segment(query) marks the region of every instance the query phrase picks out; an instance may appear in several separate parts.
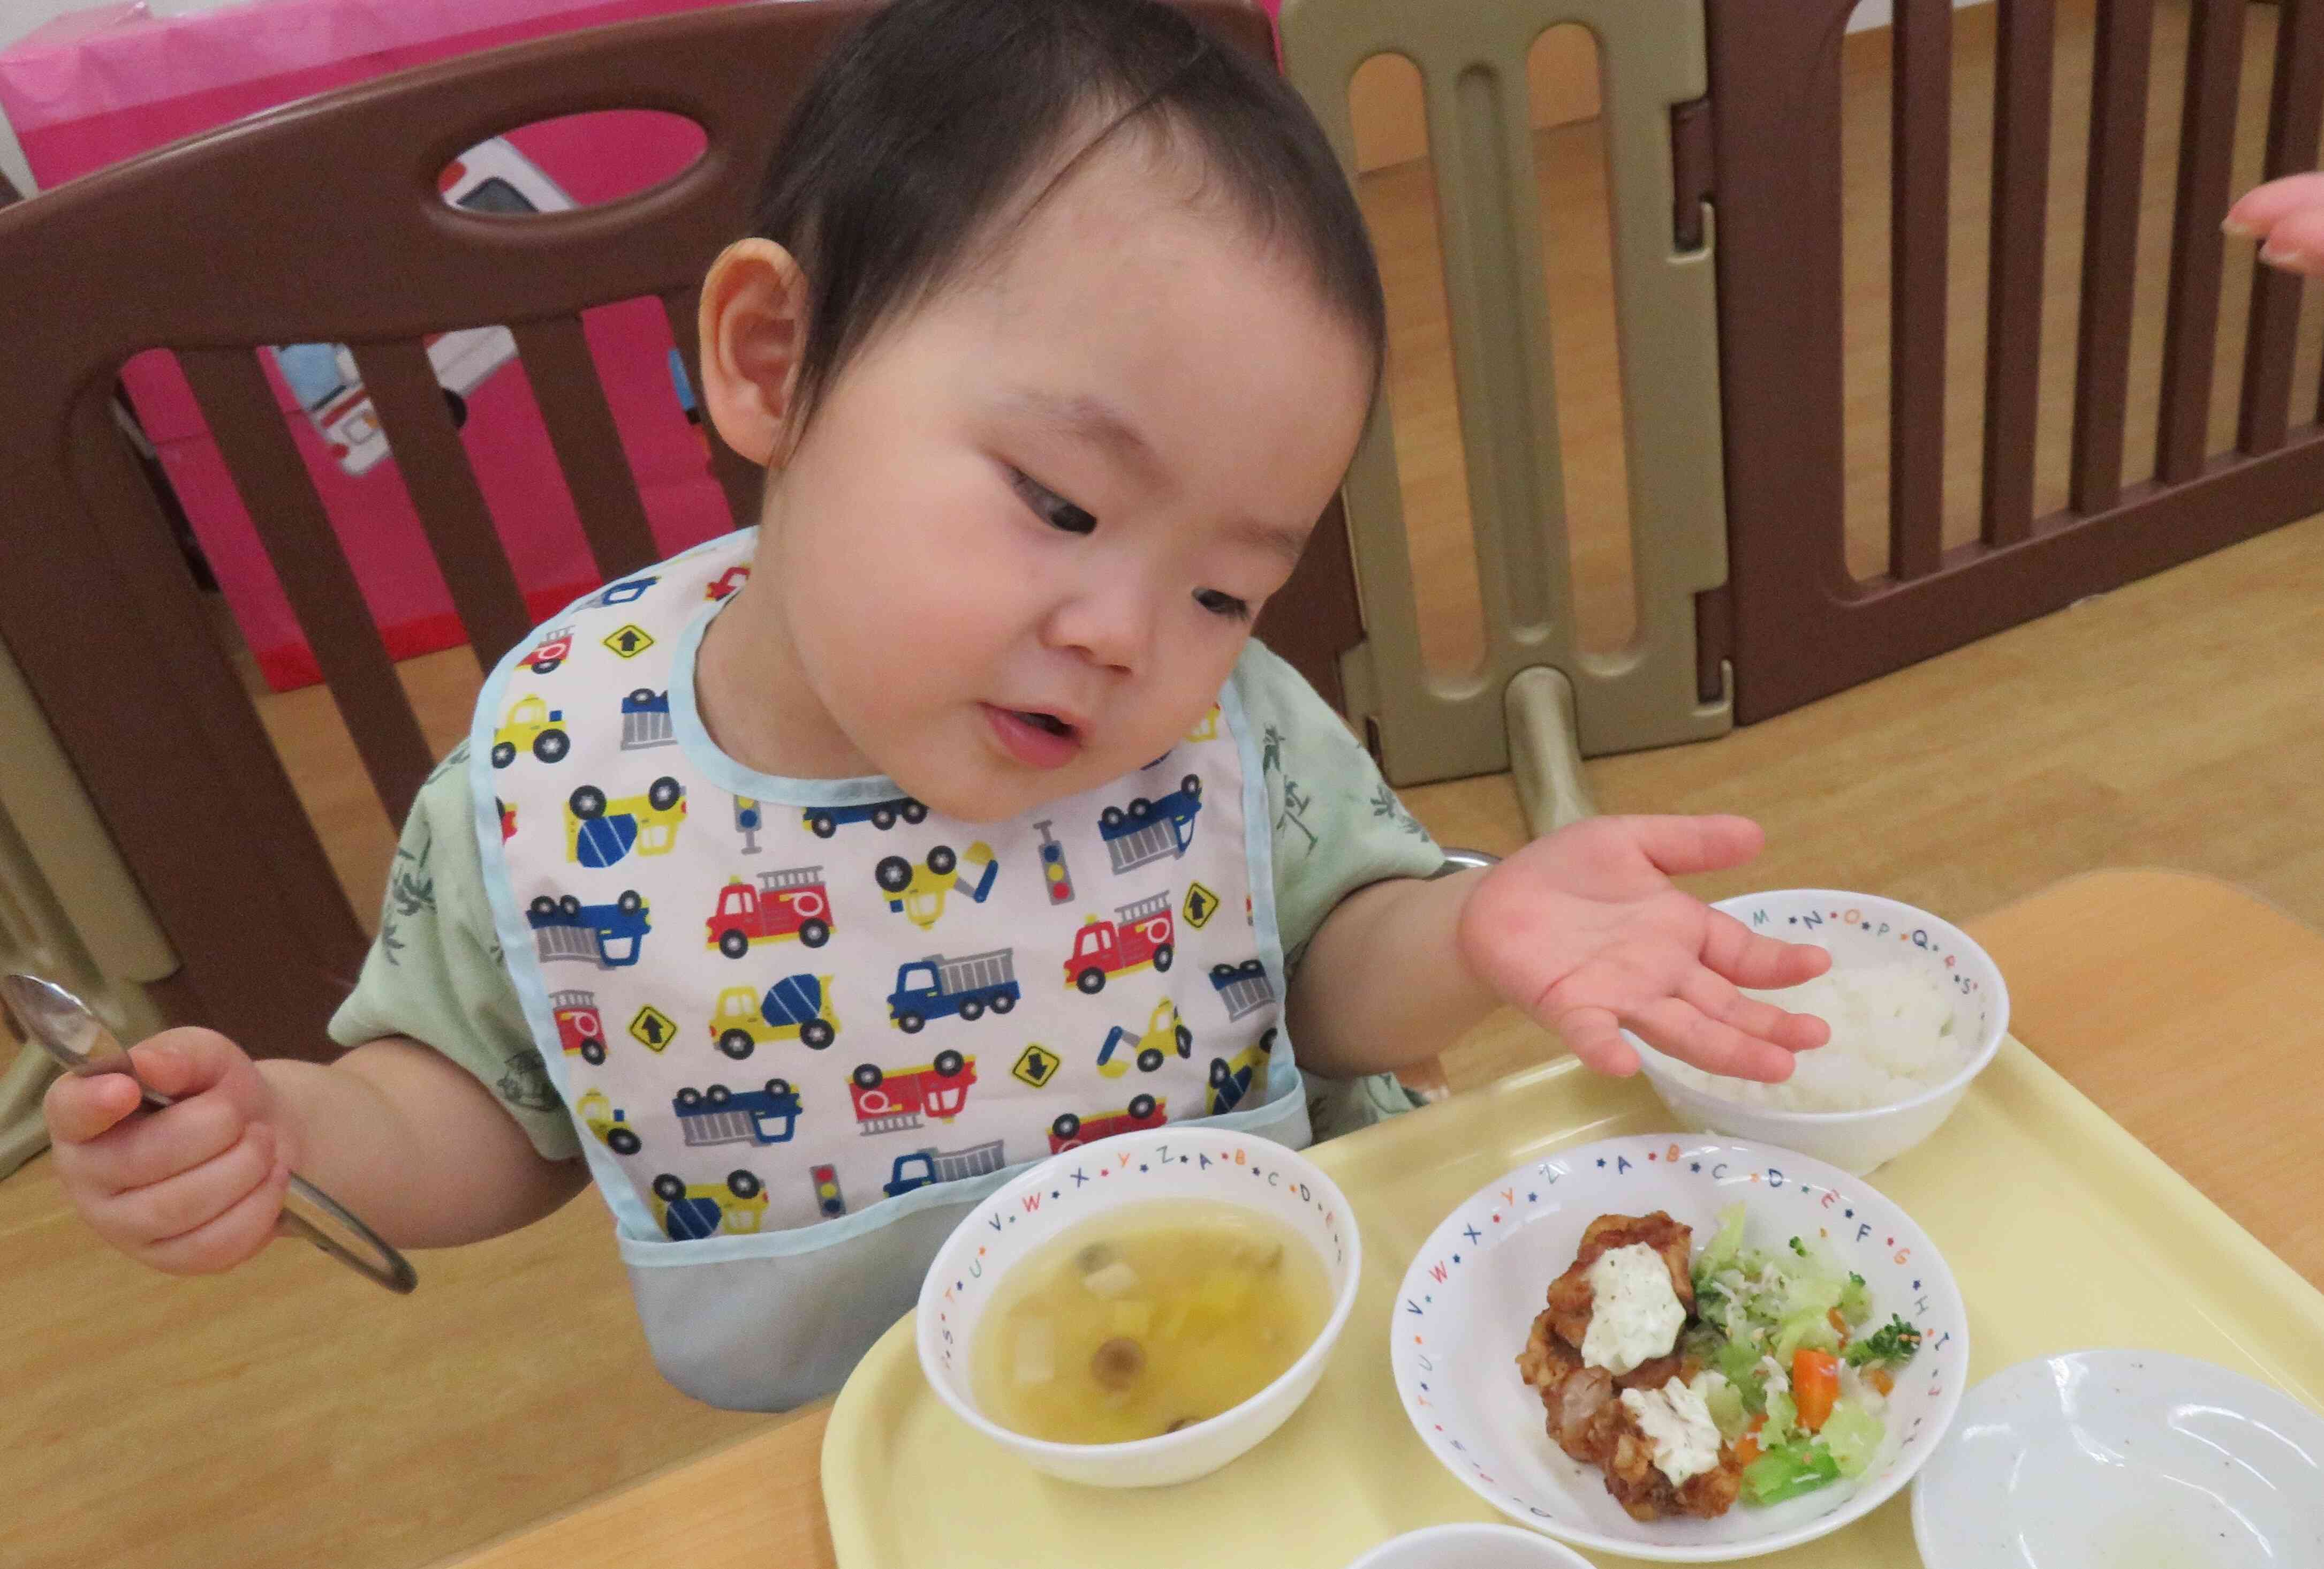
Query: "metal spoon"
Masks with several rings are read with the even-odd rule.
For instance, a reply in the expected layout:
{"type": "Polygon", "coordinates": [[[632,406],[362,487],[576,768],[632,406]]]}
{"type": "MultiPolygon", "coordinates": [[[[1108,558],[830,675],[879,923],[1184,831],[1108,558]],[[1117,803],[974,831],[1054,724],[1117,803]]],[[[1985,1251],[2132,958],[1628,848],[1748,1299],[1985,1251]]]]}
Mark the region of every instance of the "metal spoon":
{"type": "MultiPolygon", "coordinates": [[[[12,973],[0,977],[0,992],[31,1037],[71,1074],[91,1077],[122,1073],[137,1084],[147,1105],[158,1109],[172,1105],[172,1100],[143,1084],[130,1057],[102,1020],[69,991],[35,976],[12,973]]],[[[285,1234],[300,1236],[383,1287],[398,1293],[410,1293],[417,1284],[416,1273],[407,1260],[353,1214],[318,1188],[293,1174],[278,1228],[285,1234]]]]}

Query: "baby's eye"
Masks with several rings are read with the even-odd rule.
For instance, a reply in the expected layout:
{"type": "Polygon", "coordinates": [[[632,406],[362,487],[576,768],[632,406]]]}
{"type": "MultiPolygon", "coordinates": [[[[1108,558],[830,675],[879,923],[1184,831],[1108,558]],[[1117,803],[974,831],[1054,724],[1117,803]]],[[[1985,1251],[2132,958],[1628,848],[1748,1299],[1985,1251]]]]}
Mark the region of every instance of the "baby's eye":
{"type": "Polygon", "coordinates": [[[1014,467],[1010,470],[1011,486],[1032,512],[1050,525],[1070,533],[1086,535],[1093,532],[1098,521],[1090,512],[1059,496],[1014,467]]]}
{"type": "Polygon", "coordinates": [[[1244,622],[1250,618],[1250,610],[1248,603],[1238,597],[1213,589],[1196,591],[1194,597],[1198,605],[1206,610],[1232,621],[1244,622]]]}

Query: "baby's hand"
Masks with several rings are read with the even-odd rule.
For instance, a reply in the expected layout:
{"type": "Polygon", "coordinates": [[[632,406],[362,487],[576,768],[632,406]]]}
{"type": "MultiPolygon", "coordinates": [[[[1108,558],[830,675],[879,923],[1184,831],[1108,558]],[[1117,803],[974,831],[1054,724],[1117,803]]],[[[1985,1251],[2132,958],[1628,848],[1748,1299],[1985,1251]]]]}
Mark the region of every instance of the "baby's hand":
{"type": "Polygon", "coordinates": [[[1798,984],[1829,968],[1828,952],[1762,936],[1675,888],[1670,876],[1741,866],[1757,854],[1764,837],[1756,824],[1737,817],[1594,817],[1535,841],[1484,874],[1463,909],[1457,938],[1469,968],[1508,1000],[1552,1029],[1592,1069],[1618,1076],[1637,1071],[1637,1055],[1619,1033],[1626,1027],[1657,1048],[1711,1073],[1777,1083],[1790,1075],[1793,1052],[1823,1045],[1830,1036],[1823,1021],[1742,996],[1738,986],[1766,989],[1798,984]]]}
{"type": "Polygon", "coordinates": [[[230,1040],[208,1029],[168,1029],[131,1049],[140,1075],[152,1089],[176,1101],[166,1110],[140,1112],[142,1095],[127,1075],[59,1078],[47,1093],[43,1105],[60,1184],[73,1205],[100,1237],[132,1258],[171,1274],[225,1271],[256,1253],[272,1239],[291,1168],[276,1098],[251,1059],[230,1040]]]}
{"type": "Polygon", "coordinates": [[[2291,272],[2324,277],[2324,173],[2305,173],[2273,180],[2254,189],[2231,207],[2222,226],[2228,234],[2261,241],[2257,255],[2261,261],[2291,272]]]}

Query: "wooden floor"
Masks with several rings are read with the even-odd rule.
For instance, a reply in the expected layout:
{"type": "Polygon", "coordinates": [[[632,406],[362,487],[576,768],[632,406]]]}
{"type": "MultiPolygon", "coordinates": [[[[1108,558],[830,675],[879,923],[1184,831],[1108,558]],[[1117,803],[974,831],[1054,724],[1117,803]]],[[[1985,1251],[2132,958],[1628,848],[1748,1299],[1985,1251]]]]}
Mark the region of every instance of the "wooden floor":
{"type": "MultiPolygon", "coordinates": [[[[714,1412],[675,1395],[650,1371],[599,1204],[588,1197],[521,1236],[420,1260],[424,1288],[396,1301],[300,1250],[281,1247],[228,1278],[183,1283],[148,1274],[104,1251],[64,1212],[45,1158],[0,1185],[0,1309],[16,1327],[0,1358],[0,1442],[14,1491],[0,1525],[0,1565],[232,1564],[254,1569],[411,1569],[489,1538],[772,1419],[714,1412]]],[[[2076,871],[2157,863],[2216,872],[2324,926],[2324,520],[2316,518],[1710,744],[1592,761],[1589,780],[1604,810],[1748,811],[1769,827],[1771,849],[1757,868],[1700,882],[1706,898],[1758,886],[1812,884],[1878,891],[1967,918],[2076,871]]],[[[1397,416],[1415,452],[1416,553],[1456,564],[1462,550],[1450,383],[1430,388],[1425,346],[1444,329],[1407,286],[1431,265],[1395,213],[1426,173],[1406,168],[1368,182],[1391,279],[1399,281],[1397,416]]],[[[267,701],[264,711],[358,907],[370,916],[392,841],[326,698],[314,690],[267,701]]],[[[1507,780],[1487,778],[1412,791],[1412,807],[1446,841],[1505,851],[1524,831],[1507,780]]],[[[1620,452],[1603,382],[1566,412],[1569,483],[1585,515],[1618,518],[1608,496],[1620,452]]],[[[461,729],[476,678],[472,660],[454,651],[405,668],[432,740],[446,745],[461,729]]],[[[1540,1033],[1504,1016],[1446,1054],[1452,1084],[1471,1086],[1554,1049],[1540,1033]]],[[[1867,44],[1850,53],[1851,180],[1871,180],[1857,131],[1886,124],[1884,62],[1867,44]]],[[[1612,364],[1602,304],[1560,335],[1579,390],[1612,364]]],[[[1595,625],[1622,635],[1619,528],[1600,521],[1595,625]]],[[[1851,444],[1851,497],[1881,497],[1877,398],[1851,444]]],[[[1587,189],[1595,145],[1586,127],[1545,134],[1543,158],[1587,189]]],[[[1877,265],[1850,269],[1850,332],[1875,333],[1885,309],[1877,265]]],[[[1985,113],[1973,98],[1989,8],[1960,13],[1965,123],[1985,113]]],[[[1462,647],[1457,570],[1425,614],[1434,650],[1462,647]]],[[[1959,320],[1976,316],[1983,257],[1957,246],[1959,320]]],[[[2174,78],[2184,6],[2166,3],[2156,56],[2174,78]]],[[[1862,252],[1885,247],[1885,212],[1858,207],[1849,232],[1862,252]]],[[[1591,299],[1589,247],[1576,241],[1561,289],[1591,299]]],[[[2064,201],[2052,260],[2070,253],[2080,209],[2064,201]]],[[[2061,108],[2061,157],[2080,168],[2079,128],[2061,108]]],[[[2168,211],[2168,179],[2150,182],[2147,231],[2168,211]]],[[[2140,341],[2153,341],[2160,292],[2142,291],[2140,341]]],[[[2070,5],[2061,60],[2088,42],[2070,5]]],[[[1974,402],[1975,355],[1954,364],[1974,402]]],[[[2154,118],[2176,128],[2173,85],[2154,118]]],[[[2135,455],[2152,410],[2132,414],[2135,455]]],[[[1870,398],[1883,377],[1855,368],[1870,398]]]]}

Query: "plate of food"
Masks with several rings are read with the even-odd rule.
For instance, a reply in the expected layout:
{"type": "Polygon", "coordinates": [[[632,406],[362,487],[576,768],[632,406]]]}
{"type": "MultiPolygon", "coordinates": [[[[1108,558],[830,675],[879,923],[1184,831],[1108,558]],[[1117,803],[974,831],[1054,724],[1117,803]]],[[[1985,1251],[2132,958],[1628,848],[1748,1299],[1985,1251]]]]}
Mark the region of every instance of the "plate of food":
{"type": "Polygon", "coordinates": [[[1402,1405],[1423,1441],[1452,1474],[1509,1517],[1576,1546],[1670,1563],[1732,1560],[1781,1550],[1841,1528],[1901,1490],[1934,1448],[1957,1408],[1969,1368],[1966,1315],[1952,1276],[1932,1243],[1902,1211],[1858,1177],[1790,1150],[1725,1140],[1649,1134],[1572,1148],[1510,1172],[1458,1205],[1420,1248],[1397,1296],[1390,1359],[1402,1405]]]}

